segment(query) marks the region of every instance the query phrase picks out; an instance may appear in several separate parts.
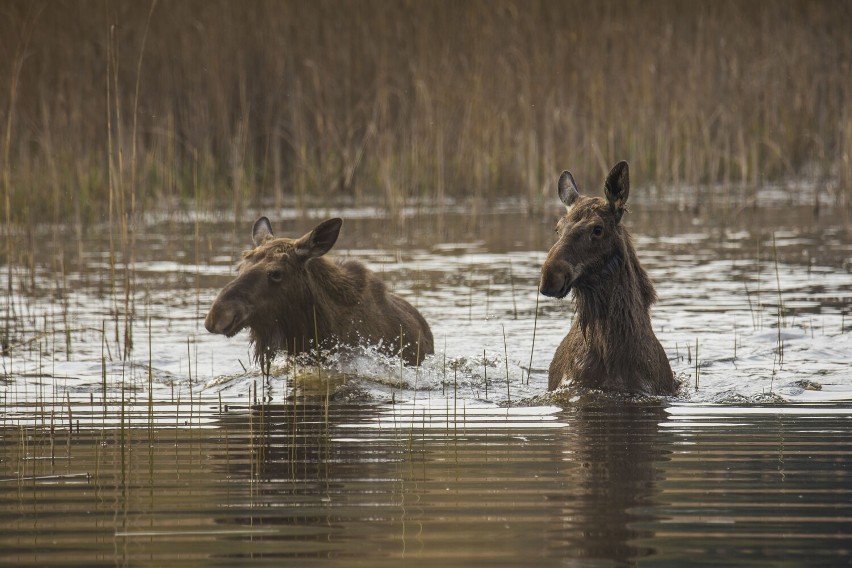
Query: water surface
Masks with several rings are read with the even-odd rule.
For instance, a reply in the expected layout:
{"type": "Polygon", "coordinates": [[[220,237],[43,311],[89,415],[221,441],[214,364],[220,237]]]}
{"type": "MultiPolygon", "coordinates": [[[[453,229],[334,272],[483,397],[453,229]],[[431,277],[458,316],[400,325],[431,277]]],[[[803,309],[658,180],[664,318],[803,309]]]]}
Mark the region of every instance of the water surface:
{"type": "Polygon", "coordinates": [[[2,364],[0,443],[0,561],[21,565],[161,564],[174,561],[228,565],[298,559],[301,564],[398,565],[401,560],[438,565],[546,565],[847,564],[850,550],[849,467],[852,340],[852,233],[843,214],[780,201],[765,209],[745,207],[714,215],[639,201],[625,220],[661,298],[652,313],[655,329],[685,387],[678,398],[649,401],[593,399],[575,402],[545,397],[549,359],[570,325],[572,303],[537,296],[537,280],[559,210],[531,214],[509,202],[472,216],[468,206],[437,213],[421,207],[390,218],[371,208],[311,211],[309,215],[248,211],[237,216],[177,213],[140,219],[132,228],[132,241],[106,227],[33,227],[16,234],[17,254],[0,272],[0,283],[9,293],[1,308],[8,333],[2,364]],[[217,291],[234,275],[240,252],[249,245],[251,223],[260,213],[269,214],[278,233],[298,236],[325,217],[340,215],[347,219],[334,254],[360,259],[421,310],[432,326],[437,350],[418,370],[366,350],[334,355],[324,363],[277,360],[268,379],[251,362],[246,332],[230,339],[205,333],[202,320],[217,291]]]}

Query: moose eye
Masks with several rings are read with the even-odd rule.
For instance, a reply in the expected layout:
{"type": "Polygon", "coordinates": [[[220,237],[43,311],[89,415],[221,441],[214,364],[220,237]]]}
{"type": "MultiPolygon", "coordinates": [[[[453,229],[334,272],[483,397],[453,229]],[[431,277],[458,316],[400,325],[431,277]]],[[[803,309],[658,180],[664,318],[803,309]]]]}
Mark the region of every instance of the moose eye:
{"type": "Polygon", "coordinates": [[[603,227],[600,225],[595,225],[592,230],[592,234],[595,236],[601,236],[603,232],[603,227]]]}
{"type": "Polygon", "coordinates": [[[283,278],[283,272],[278,269],[273,269],[268,272],[268,278],[273,282],[280,282],[283,278]]]}

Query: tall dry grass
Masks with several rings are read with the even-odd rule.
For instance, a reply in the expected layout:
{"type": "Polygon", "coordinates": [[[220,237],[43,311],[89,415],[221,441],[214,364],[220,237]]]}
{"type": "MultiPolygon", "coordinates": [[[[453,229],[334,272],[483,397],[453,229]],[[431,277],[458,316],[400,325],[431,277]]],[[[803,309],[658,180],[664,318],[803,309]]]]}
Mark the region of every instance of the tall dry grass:
{"type": "Polygon", "coordinates": [[[805,177],[825,184],[844,203],[852,200],[852,4],[841,0],[711,1],[650,0],[646,1],[444,0],[390,2],[375,0],[262,1],[186,0],[178,2],[5,0],[0,7],[0,122],[4,126],[2,219],[9,223],[31,219],[96,219],[157,206],[199,202],[240,209],[258,197],[329,202],[345,197],[379,199],[392,208],[412,197],[522,195],[536,203],[558,170],[569,166],[584,179],[599,179],[615,159],[630,159],[637,181],[667,187],[721,183],[736,188],[772,180],[805,177]]]}

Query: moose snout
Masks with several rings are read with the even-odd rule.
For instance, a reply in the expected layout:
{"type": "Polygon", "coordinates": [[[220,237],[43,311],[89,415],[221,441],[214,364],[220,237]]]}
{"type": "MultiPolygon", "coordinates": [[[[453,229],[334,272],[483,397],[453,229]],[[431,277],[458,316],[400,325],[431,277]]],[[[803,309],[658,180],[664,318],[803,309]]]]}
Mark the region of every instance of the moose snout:
{"type": "Polygon", "coordinates": [[[233,305],[216,302],[211,308],[205,319],[205,327],[210,333],[221,334],[231,337],[240,331],[244,326],[245,317],[237,307],[233,305]]]}
{"type": "Polygon", "coordinates": [[[215,305],[208,313],[205,319],[204,325],[208,332],[213,333],[224,333],[223,328],[224,330],[223,322],[228,320],[224,317],[223,310],[217,310],[215,305]]]}
{"type": "Polygon", "coordinates": [[[571,267],[567,261],[556,259],[546,261],[542,269],[542,273],[539,290],[541,294],[551,297],[562,298],[566,296],[570,290],[571,278],[571,267]]]}

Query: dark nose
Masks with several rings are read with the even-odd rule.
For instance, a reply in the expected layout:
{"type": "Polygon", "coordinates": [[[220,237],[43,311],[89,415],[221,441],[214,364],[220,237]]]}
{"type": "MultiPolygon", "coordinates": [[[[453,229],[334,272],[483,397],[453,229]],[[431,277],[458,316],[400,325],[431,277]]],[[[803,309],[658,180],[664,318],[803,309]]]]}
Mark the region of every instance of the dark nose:
{"type": "Polygon", "coordinates": [[[569,271],[569,267],[566,262],[559,260],[552,260],[548,259],[542,267],[542,273],[539,290],[541,294],[551,297],[564,297],[568,291],[567,280],[569,271]]]}
{"type": "Polygon", "coordinates": [[[237,323],[239,312],[238,307],[232,304],[216,301],[208,313],[205,320],[205,328],[211,333],[228,335],[234,332],[234,327],[237,323]]]}
{"type": "Polygon", "coordinates": [[[217,325],[216,307],[214,306],[208,313],[205,319],[204,325],[208,332],[213,333],[223,333],[217,325]]]}

